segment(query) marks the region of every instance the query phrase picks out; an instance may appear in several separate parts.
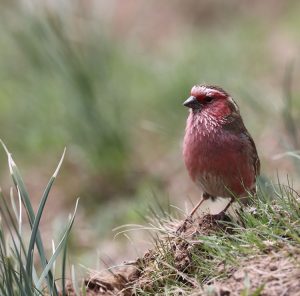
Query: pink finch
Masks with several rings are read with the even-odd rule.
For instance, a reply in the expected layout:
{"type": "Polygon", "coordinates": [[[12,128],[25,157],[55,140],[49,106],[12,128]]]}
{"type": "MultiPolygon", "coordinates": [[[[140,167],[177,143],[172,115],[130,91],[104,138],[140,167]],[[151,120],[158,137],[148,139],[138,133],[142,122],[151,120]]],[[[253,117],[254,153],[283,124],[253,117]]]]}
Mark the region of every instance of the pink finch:
{"type": "Polygon", "coordinates": [[[229,94],[219,87],[206,85],[195,85],[191,91],[191,96],[182,104],[190,109],[186,127],[183,148],[183,154],[186,167],[191,178],[203,192],[203,197],[190,214],[189,219],[195,212],[205,199],[220,197],[230,198],[230,202],[222,212],[224,213],[236,198],[246,196],[248,192],[255,192],[256,188],[256,178],[260,172],[260,162],[254,142],[244,124],[237,105],[229,94]]]}

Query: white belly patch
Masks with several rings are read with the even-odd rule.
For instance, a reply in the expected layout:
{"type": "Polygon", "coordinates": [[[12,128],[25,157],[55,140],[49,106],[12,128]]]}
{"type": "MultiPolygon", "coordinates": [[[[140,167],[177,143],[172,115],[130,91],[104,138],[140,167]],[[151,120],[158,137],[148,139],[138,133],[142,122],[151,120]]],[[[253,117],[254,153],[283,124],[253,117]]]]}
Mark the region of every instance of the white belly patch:
{"type": "Polygon", "coordinates": [[[223,197],[229,197],[230,195],[224,184],[223,180],[220,176],[211,174],[206,172],[202,173],[196,180],[196,182],[203,191],[208,193],[213,196],[218,197],[216,196],[223,197]]]}

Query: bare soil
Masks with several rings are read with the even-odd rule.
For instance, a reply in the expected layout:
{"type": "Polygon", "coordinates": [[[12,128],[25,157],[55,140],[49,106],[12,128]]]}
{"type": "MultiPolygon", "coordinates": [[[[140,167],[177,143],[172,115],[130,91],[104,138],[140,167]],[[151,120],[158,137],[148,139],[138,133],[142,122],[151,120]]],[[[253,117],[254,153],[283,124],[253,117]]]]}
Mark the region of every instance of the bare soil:
{"type": "Polygon", "coordinates": [[[216,290],[216,295],[228,295],[232,296],[245,294],[250,295],[257,293],[256,295],[266,296],[289,295],[300,295],[300,258],[299,260],[300,249],[295,247],[287,247],[287,246],[280,250],[272,250],[267,254],[263,254],[245,259],[239,267],[228,271],[229,276],[227,279],[214,283],[216,290]],[[250,288],[247,288],[247,284],[250,288]]]}

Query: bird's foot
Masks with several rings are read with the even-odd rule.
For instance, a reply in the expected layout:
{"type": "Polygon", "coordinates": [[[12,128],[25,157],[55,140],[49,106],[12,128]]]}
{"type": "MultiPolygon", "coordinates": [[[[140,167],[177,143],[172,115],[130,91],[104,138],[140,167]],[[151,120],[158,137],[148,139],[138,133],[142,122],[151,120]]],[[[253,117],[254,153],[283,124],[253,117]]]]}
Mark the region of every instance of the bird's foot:
{"type": "Polygon", "coordinates": [[[211,219],[215,221],[220,221],[225,220],[223,219],[227,216],[226,215],[224,211],[221,211],[220,213],[213,215],[211,215],[211,219]]]}
{"type": "Polygon", "coordinates": [[[192,218],[193,217],[189,216],[181,223],[180,224],[176,230],[176,235],[180,235],[182,233],[186,231],[187,227],[188,224],[192,224],[192,218]]]}
{"type": "Polygon", "coordinates": [[[213,215],[209,215],[210,218],[212,222],[221,222],[230,221],[230,219],[228,215],[227,216],[225,211],[221,211],[220,213],[213,215]]]}

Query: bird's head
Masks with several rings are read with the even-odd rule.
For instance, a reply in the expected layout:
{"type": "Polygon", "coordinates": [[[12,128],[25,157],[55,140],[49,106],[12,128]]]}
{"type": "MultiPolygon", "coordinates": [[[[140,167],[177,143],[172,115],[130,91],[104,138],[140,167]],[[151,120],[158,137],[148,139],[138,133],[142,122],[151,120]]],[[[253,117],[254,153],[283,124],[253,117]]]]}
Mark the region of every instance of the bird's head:
{"type": "Polygon", "coordinates": [[[193,112],[198,113],[203,111],[209,113],[210,115],[221,116],[225,116],[229,115],[233,112],[240,112],[237,105],[228,93],[221,88],[216,86],[204,85],[195,85],[191,90],[191,96],[182,104],[185,106],[192,109],[193,112]]]}

